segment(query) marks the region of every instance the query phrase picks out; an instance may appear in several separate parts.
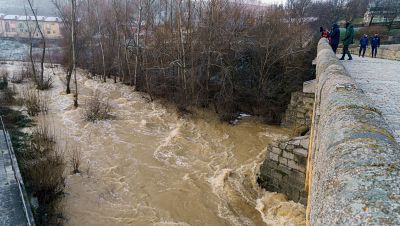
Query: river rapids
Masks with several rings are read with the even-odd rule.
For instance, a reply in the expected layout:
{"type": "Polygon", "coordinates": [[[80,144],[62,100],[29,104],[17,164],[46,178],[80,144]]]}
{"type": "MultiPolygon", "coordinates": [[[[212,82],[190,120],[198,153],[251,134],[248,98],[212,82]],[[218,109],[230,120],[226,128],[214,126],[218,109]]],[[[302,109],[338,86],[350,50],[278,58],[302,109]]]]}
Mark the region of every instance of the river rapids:
{"type": "MultiPolygon", "coordinates": [[[[81,174],[71,174],[72,168],[68,168],[66,174],[66,194],[61,204],[67,225],[216,225],[305,225],[305,208],[300,204],[288,201],[284,195],[265,191],[260,188],[256,182],[256,176],[259,166],[265,158],[268,144],[273,140],[288,136],[289,131],[275,126],[266,125],[252,117],[245,117],[235,126],[220,122],[214,113],[203,110],[194,110],[193,115],[181,118],[174,108],[159,101],[150,102],[145,94],[133,91],[132,87],[110,81],[105,83],[88,78],[85,71],[78,70],[79,109],[73,107],[73,96],[64,94],[65,73],[61,68],[47,69],[46,73],[53,74],[54,86],[50,91],[45,91],[49,97],[49,113],[45,119],[55,130],[61,144],[69,150],[76,148],[81,152],[81,174]],[[111,107],[112,119],[93,123],[85,121],[83,117],[84,105],[95,93],[99,94],[103,101],[108,101],[111,107]]],[[[21,63],[5,65],[12,74],[20,71],[21,63]]]]}

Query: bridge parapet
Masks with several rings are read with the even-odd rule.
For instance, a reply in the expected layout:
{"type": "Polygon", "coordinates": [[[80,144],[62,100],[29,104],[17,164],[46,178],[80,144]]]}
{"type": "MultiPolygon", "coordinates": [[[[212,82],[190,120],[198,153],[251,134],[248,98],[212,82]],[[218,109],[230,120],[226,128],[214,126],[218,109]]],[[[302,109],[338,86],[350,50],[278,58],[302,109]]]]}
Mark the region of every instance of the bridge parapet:
{"type": "Polygon", "coordinates": [[[318,45],[316,89],[308,158],[306,188],[309,192],[307,222],[312,225],[351,225],[358,224],[387,225],[400,225],[400,146],[395,140],[391,131],[379,111],[363,92],[349,75],[342,64],[333,53],[326,39],[321,39],[318,45]]]}

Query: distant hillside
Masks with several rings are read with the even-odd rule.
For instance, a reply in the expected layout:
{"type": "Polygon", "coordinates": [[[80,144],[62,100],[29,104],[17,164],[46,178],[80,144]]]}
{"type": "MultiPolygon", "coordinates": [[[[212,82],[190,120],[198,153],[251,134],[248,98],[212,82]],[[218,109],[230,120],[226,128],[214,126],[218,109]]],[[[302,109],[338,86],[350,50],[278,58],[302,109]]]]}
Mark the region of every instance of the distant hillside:
{"type": "MultiPolygon", "coordinates": [[[[25,14],[24,5],[28,6],[27,0],[0,0],[0,13],[9,14],[14,14],[23,15],[25,14]]],[[[53,5],[50,0],[34,0],[35,6],[38,10],[38,14],[40,15],[47,16],[55,16],[55,9],[53,5]]]]}

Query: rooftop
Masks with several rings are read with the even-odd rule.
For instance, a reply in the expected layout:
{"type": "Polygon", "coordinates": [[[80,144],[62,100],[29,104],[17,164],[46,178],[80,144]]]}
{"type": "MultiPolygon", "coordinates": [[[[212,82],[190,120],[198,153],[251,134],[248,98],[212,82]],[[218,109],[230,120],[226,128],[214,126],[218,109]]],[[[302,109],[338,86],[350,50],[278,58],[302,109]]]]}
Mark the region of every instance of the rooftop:
{"type": "MultiPolygon", "coordinates": [[[[35,18],[34,16],[16,15],[7,15],[0,13],[0,18],[1,16],[3,20],[15,20],[20,21],[35,20],[35,18]]],[[[61,18],[57,17],[53,17],[37,16],[38,21],[53,22],[61,22],[61,18]]]]}

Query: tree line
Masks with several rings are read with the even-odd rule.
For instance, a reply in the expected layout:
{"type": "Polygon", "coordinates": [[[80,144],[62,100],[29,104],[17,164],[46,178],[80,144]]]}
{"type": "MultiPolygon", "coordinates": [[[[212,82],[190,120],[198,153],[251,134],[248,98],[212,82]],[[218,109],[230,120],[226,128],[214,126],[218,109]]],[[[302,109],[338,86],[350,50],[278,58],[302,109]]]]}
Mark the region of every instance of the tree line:
{"type": "Polygon", "coordinates": [[[97,76],[104,82],[109,79],[131,85],[137,90],[149,93],[150,99],[163,98],[175,102],[180,110],[187,110],[189,106],[211,107],[225,119],[231,119],[238,111],[263,116],[271,122],[278,122],[289,100],[291,91],[300,89],[302,82],[313,76],[311,61],[315,54],[315,39],[303,12],[312,1],[304,0],[296,0],[286,5],[261,6],[242,1],[214,0],[98,0],[53,0],[64,25],[64,37],[63,42],[64,52],[63,63],[67,71],[67,93],[71,92],[70,82],[76,66],[87,69],[92,76],[97,76]]]}

